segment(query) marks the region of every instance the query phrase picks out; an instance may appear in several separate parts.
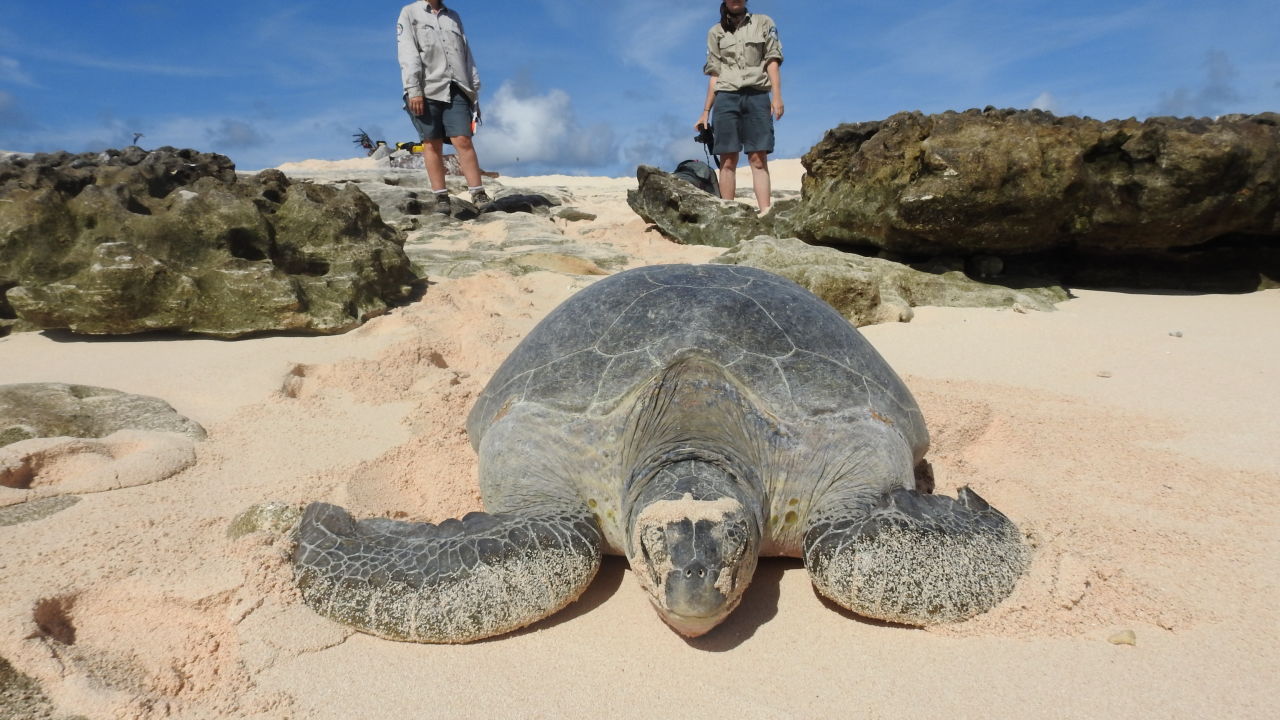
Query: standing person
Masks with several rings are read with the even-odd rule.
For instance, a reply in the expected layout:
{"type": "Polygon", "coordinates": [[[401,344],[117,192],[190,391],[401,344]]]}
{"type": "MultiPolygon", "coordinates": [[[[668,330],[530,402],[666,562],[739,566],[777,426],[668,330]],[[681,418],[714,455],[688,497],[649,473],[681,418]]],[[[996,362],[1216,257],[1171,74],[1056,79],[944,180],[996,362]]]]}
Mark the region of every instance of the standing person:
{"type": "Polygon", "coordinates": [[[446,186],[443,147],[446,136],[455,148],[463,174],[468,183],[472,201],[483,208],[491,202],[483,187],[479,161],[472,141],[473,115],[478,104],[481,80],[458,12],[446,7],[443,0],[418,0],[402,8],[397,25],[397,46],[404,91],[405,107],[423,143],[423,159],[436,199],[436,212],[450,214],[450,203],[446,186]]]}
{"type": "Polygon", "coordinates": [[[752,171],[753,186],[760,213],[767,212],[771,204],[771,185],[767,157],[774,149],[774,121],[782,118],[784,111],[781,89],[780,66],[783,60],[782,48],[775,22],[766,15],[748,13],[746,0],[726,0],[720,5],[721,20],[709,30],[707,41],[707,59],[703,72],[710,77],[703,112],[696,124],[698,131],[707,124],[708,116],[712,115],[715,139],[713,153],[720,156],[719,179],[722,199],[733,200],[736,192],[736,171],[741,151],[746,151],[752,171]]]}

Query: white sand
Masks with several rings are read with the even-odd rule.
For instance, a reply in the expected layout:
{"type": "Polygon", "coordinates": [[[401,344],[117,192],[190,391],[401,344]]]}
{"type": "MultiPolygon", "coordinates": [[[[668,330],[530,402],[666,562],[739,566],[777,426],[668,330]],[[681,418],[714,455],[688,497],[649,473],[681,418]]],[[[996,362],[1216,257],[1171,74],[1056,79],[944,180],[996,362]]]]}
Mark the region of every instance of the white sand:
{"type": "MultiPolygon", "coordinates": [[[[523,187],[539,187],[556,186],[565,187],[571,190],[594,189],[624,189],[636,187],[636,179],[632,177],[609,178],[562,175],[546,175],[511,178],[503,178],[504,182],[523,187]]],[[[772,190],[782,190],[799,191],[804,171],[799,159],[772,159],[769,163],[772,190]]],[[[737,169],[736,176],[737,187],[741,189],[752,187],[752,177],[750,168],[744,164],[737,169]]]]}
{"type": "Polygon", "coordinates": [[[282,164],[276,168],[287,174],[301,171],[308,172],[384,169],[388,167],[372,157],[362,157],[340,160],[323,160],[313,159],[287,163],[282,164]]]}
{"type": "MultiPolygon", "coordinates": [[[[424,299],[341,337],[246,340],[79,340],[30,333],[0,339],[0,382],[85,382],[162,397],[210,430],[193,467],[155,484],[85,494],[80,503],[50,518],[0,529],[0,656],[41,683],[63,713],[99,718],[693,717],[1170,717],[1270,718],[1280,700],[1274,681],[1280,671],[1280,458],[1273,448],[1279,424],[1280,290],[1239,296],[1082,292],[1055,314],[920,308],[912,323],[864,329],[917,395],[930,424],[939,492],[969,484],[1031,533],[1039,545],[1030,574],[996,611],[961,625],[919,631],[861,621],[818,599],[798,561],[765,561],[736,614],[707,638],[686,642],[661,623],[623,561],[610,560],[585,598],[550,620],[514,635],[459,648],[400,644],[351,633],[299,605],[279,543],[262,534],[228,541],[226,525],[240,510],[266,500],[338,502],[356,513],[438,521],[479,507],[474,461],[462,424],[471,402],[508,351],[544,314],[591,279],[541,272],[516,278],[493,273],[434,283],[424,299]],[[1111,644],[1109,636],[1134,630],[1137,646],[1111,644]]],[[[703,262],[719,251],[667,244],[628,214],[613,180],[595,179],[592,210],[606,212],[584,238],[614,242],[642,264],[686,259],[703,262]]],[[[43,476],[42,487],[75,487],[74,471],[43,476]]],[[[0,506],[24,491],[0,487],[0,506]]]]}
{"type": "MultiPolygon", "coordinates": [[[[612,178],[593,176],[559,175],[542,175],[538,176],[501,177],[501,182],[527,188],[548,187],[563,187],[572,191],[591,190],[623,190],[635,187],[636,181],[634,176],[612,178]]],[[[300,172],[309,174],[335,172],[387,169],[371,157],[340,160],[307,160],[282,164],[277,168],[287,174],[300,172]]],[[[804,171],[799,159],[771,159],[770,164],[771,183],[774,190],[788,190],[799,191],[804,171]]],[[[737,187],[742,188],[752,188],[752,177],[750,168],[744,164],[737,171],[737,187]]]]}

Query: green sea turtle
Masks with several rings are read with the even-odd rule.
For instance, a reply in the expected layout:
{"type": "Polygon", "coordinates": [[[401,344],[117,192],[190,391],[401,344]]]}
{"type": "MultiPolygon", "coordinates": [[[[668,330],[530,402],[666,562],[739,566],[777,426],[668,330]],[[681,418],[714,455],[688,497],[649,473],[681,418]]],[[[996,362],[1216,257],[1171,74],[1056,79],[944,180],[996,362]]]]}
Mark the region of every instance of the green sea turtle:
{"type": "Polygon", "coordinates": [[[479,456],[480,486],[487,511],[434,525],[377,518],[356,521],[340,507],[314,502],[303,512],[293,561],[304,601],[323,615],[384,638],[425,642],[465,642],[508,632],[550,615],[578,598],[597,572],[603,553],[624,554],[663,620],[686,637],[706,633],[736,608],[761,556],[802,557],[817,589],[836,602],[862,616],[915,625],[962,620],[986,611],[1008,595],[1029,557],[1015,524],[966,487],[956,499],[916,492],[914,473],[929,444],[921,412],[904,384],[855,328],[823,301],[786,279],[753,268],[723,265],[670,265],[634,269],[603,279],[564,302],[535,327],[500,367],[470,412],[466,428],[479,456]]]}

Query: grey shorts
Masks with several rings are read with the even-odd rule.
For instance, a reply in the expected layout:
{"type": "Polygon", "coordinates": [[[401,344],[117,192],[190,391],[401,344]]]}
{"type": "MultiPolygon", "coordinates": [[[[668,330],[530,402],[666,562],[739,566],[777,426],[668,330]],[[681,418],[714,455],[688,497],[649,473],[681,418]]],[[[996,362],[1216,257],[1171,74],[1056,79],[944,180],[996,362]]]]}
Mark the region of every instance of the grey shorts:
{"type": "Polygon", "coordinates": [[[718,154],[741,152],[773,152],[775,139],[771,107],[771,96],[769,91],[755,90],[741,90],[732,92],[722,91],[715,93],[712,121],[715,139],[713,153],[718,154]]]}
{"type": "Polygon", "coordinates": [[[438,140],[455,137],[472,137],[472,105],[467,95],[459,90],[454,84],[451,89],[449,102],[425,99],[425,115],[417,116],[408,111],[407,100],[405,109],[418,133],[421,140],[438,140]]]}

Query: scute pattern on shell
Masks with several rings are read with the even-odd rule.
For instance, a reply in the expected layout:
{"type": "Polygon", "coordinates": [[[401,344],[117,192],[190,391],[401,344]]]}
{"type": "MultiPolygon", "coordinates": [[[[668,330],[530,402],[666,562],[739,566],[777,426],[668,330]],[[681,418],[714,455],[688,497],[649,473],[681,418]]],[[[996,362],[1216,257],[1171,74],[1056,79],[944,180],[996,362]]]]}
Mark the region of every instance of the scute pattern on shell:
{"type": "Polygon", "coordinates": [[[898,427],[913,448],[922,454],[928,439],[918,407],[897,375],[839,313],[798,285],[776,275],[748,267],[705,265],[646,267],[612,276],[591,286],[557,308],[513,351],[480,397],[468,420],[468,432],[476,448],[501,409],[517,402],[534,402],[568,412],[603,416],[614,409],[622,398],[684,354],[695,353],[710,359],[751,389],[773,413],[784,419],[803,419],[831,413],[872,412],[898,427]]]}

